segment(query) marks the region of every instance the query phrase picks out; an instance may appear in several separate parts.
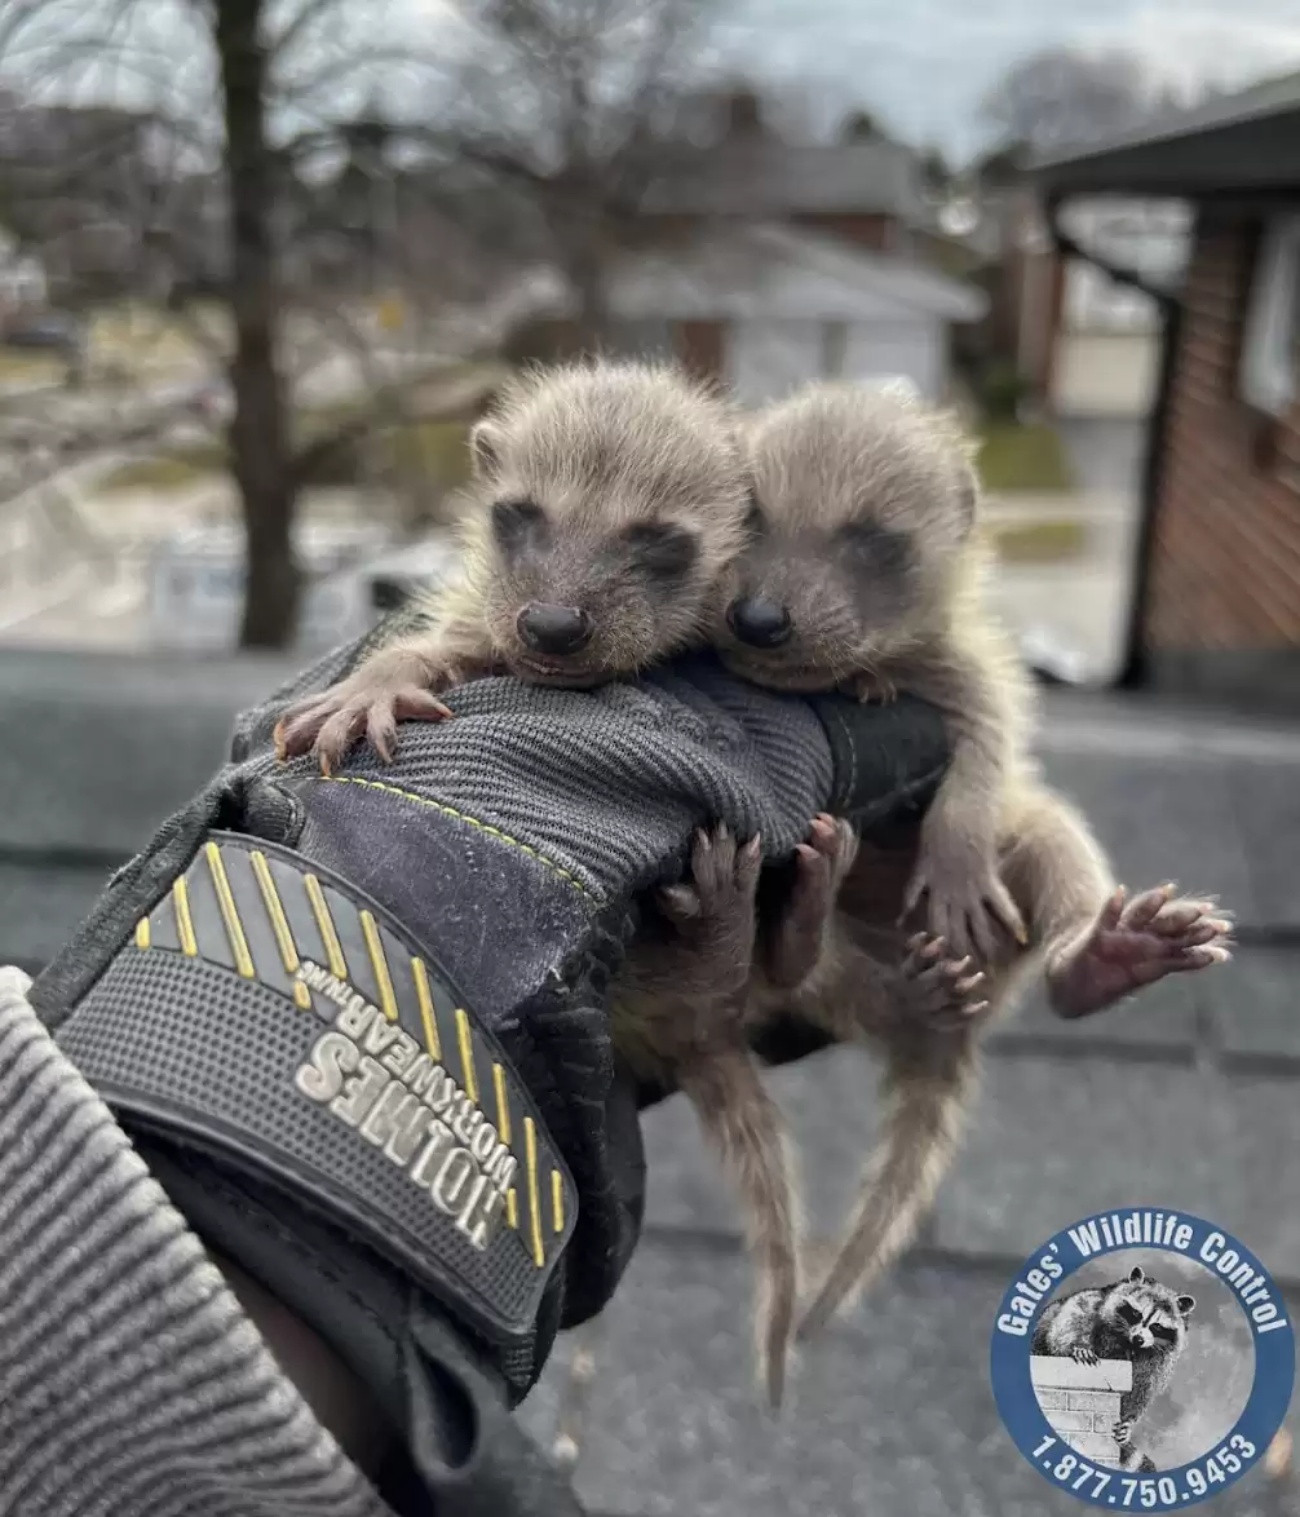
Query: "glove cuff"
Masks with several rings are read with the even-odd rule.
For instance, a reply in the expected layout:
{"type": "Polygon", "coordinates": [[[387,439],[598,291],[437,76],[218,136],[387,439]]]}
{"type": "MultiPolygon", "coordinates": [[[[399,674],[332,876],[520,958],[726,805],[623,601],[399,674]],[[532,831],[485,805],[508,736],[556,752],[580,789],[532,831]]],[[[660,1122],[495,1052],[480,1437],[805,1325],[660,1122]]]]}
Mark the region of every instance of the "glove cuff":
{"type": "Polygon", "coordinates": [[[912,695],[902,694],[891,702],[864,704],[838,695],[812,697],[809,703],[824,726],[832,754],[834,781],[826,809],[848,818],[862,833],[873,835],[912,828],[927,808],[946,771],[950,752],[942,712],[912,695]]]}
{"type": "Polygon", "coordinates": [[[439,964],[384,908],[342,878],[285,846],[214,832],[57,1031],[58,1043],[130,1128],[179,1158],[159,1160],[174,1185],[192,1184],[198,1213],[222,1190],[260,1198],[273,1215],[277,1202],[319,1219],[456,1315],[516,1379],[546,1357],[535,1340],[545,1295],[562,1287],[563,1256],[577,1217],[577,1189],[539,1111],[505,1053],[439,964]]]}

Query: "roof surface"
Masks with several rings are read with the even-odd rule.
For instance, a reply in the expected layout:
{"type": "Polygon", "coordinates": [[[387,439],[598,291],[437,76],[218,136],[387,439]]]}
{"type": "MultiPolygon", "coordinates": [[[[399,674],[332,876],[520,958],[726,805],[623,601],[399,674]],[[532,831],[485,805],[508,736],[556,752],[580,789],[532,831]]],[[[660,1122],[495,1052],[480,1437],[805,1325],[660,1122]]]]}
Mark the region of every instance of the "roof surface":
{"type": "Polygon", "coordinates": [[[866,251],[839,238],[776,224],[735,225],[707,221],[691,237],[668,248],[632,255],[615,276],[610,298],[614,309],[623,317],[708,318],[781,317],[832,320],[897,320],[908,317],[964,322],[980,319],[988,304],[982,292],[909,259],[866,251]]]}
{"type": "MultiPolygon", "coordinates": [[[[759,1410],[748,1363],[750,1281],[735,1209],[679,1097],[645,1117],[650,1184],[646,1233],[619,1295],[595,1325],[562,1337],[546,1376],[520,1410],[523,1423],[548,1447],[559,1429],[577,1445],[576,1484],[593,1513],[634,1517],[1075,1517],[1082,1509],[1026,1465],[997,1421],[986,1370],[993,1309],[1029,1249],[1064,1225],[1103,1207],[1138,1204],[1179,1209],[1219,1221],[1259,1253],[1281,1283],[1300,1288],[1300,1021],[1295,990],[1300,962],[1300,728],[1140,699],[1048,693],[1041,748],[1049,779],[1085,807],[1127,881],[1214,891],[1237,913],[1241,946],[1227,969],[1172,978],[1106,1015],[1065,1025],[1032,1003],[994,1038],[974,1126],[920,1243],[854,1313],[804,1352],[791,1406],[778,1423],[759,1410]]],[[[82,916],[108,873],[221,762],[233,713],[273,689],[288,669],[277,659],[163,660],[0,652],[0,702],[7,715],[0,779],[0,961],[41,962],[82,916]]],[[[874,1075],[863,1057],[846,1049],[821,1055],[770,1077],[800,1146],[812,1232],[825,1237],[842,1217],[874,1119],[874,1075]]],[[[1253,1472],[1205,1508],[1225,1517],[1298,1517],[1297,1487],[1253,1472]]]]}
{"type": "Polygon", "coordinates": [[[1123,136],[1031,164],[1029,173],[1047,188],[1126,189],[1186,193],[1300,187],[1300,72],[1292,72],[1187,110],[1165,114],[1123,136]]]}
{"type": "Polygon", "coordinates": [[[660,181],[646,198],[647,211],[684,214],[764,216],[798,214],[889,213],[909,221],[921,216],[923,204],[915,155],[904,146],[879,139],[820,145],[788,144],[771,135],[725,140],[699,160],[660,181]]]}

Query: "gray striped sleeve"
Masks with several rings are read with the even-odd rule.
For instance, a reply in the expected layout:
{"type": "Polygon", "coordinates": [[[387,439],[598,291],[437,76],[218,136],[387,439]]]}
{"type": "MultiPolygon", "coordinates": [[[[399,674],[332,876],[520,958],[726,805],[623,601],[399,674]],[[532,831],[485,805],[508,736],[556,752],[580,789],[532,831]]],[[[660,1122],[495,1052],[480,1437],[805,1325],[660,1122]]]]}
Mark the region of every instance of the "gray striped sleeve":
{"type": "Polygon", "coordinates": [[[199,1243],[149,1173],[108,1110],[55,1045],[26,1000],[27,977],[0,967],[0,1512],[6,1517],[322,1517],[392,1517],[283,1374],[199,1243]]]}

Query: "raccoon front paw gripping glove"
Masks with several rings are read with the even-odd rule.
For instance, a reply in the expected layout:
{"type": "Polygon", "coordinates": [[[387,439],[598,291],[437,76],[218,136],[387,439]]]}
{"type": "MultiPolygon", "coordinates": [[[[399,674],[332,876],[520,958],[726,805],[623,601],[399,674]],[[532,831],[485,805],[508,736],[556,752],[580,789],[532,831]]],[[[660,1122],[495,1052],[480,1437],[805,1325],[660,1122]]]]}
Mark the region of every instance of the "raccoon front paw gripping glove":
{"type": "Polygon", "coordinates": [[[112,882],[81,932],[35,984],[30,997],[64,1052],[104,1098],[192,1228],[309,1323],[368,1389],[407,1453],[385,1498],[405,1512],[558,1512],[577,1509],[507,1414],[538,1377],[558,1328],[587,1320],[607,1303],[639,1235],[644,1171],[633,1090],[616,1071],[602,1005],[636,925],[638,894],[681,874],[694,828],[719,819],[743,837],[761,832],[767,858],[787,856],[824,808],[869,821],[923,806],[947,760],[936,712],[908,699],[884,708],[777,697],[736,681],[701,656],[641,680],[581,694],[489,678],[449,694],[453,721],[404,724],[391,766],[361,744],[329,779],[308,760],[276,764],[271,733],[286,704],[347,674],[373,640],[337,652],[240,721],[231,762],[112,882]]]}

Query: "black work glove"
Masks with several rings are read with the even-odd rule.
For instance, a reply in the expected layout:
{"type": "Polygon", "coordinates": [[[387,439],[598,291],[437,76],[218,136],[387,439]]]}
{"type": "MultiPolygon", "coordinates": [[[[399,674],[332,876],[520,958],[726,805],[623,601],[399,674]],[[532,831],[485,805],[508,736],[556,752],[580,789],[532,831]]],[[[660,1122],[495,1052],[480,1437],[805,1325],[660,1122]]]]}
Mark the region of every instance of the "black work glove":
{"type": "Polygon", "coordinates": [[[376,637],[332,655],[239,722],[231,764],[114,879],[83,930],[33,987],[32,998],[71,1058],[104,1095],[190,1223],[325,1337],[375,1395],[410,1452],[400,1511],[576,1511],[506,1413],[540,1374],[557,1328],[584,1321],[607,1303],[639,1235],[644,1169],[633,1088],[615,1073],[603,1003],[636,925],[639,893],[681,876],[695,827],[723,820],[742,838],[761,831],[766,858],[786,858],[823,808],[869,824],[921,809],[947,761],[939,715],[916,701],[871,709],[842,699],[782,699],[730,678],[709,655],[588,694],[537,688],[507,678],[479,681],[447,696],[456,721],[403,726],[396,762],[384,766],[365,745],[328,781],[308,759],[277,766],[270,737],[284,705],[345,675],[376,637]]]}

